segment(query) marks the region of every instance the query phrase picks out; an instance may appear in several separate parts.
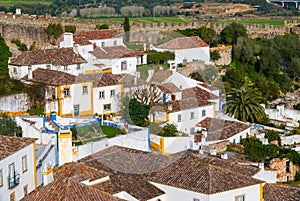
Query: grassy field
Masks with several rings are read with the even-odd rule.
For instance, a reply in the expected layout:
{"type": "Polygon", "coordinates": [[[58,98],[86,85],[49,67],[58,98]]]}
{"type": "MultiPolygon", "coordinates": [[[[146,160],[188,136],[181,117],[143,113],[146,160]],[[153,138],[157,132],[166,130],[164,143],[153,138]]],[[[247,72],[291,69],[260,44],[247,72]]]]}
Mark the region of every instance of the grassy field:
{"type": "MultiPolygon", "coordinates": [[[[169,22],[192,22],[197,20],[190,18],[172,17],[141,17],[137,17],[135,18],[130,18],[130,22],[134,22],[151,23],[169,22]]],[[[124,21],[124,18],[99,18],[96,20],[101,20],[109,22],[119,22],[124,21]]]]}
{"type": "Polygon", "coordinates": [[[38,0],[34,1],[30,0],[0,0],[0,6],[10,7],[11,6],[18,4],[37,4],[50,5],[51,3],[51,1],[49,0],[38,0]]]}

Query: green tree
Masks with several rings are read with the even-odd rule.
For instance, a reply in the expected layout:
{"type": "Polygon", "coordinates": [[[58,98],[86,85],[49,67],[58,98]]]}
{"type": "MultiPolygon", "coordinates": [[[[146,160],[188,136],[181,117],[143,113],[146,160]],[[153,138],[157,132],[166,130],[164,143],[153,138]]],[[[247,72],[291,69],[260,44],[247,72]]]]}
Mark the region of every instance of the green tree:
{"type": "Polygon", "coordinates": [[[97,23],[96,28],[98,30],[105,29],[109,29],[109,25],[108,24],[104,24],[98,25],[97,23]]]}
{"type": "Polygon", "coordinates": [[[148,51],[147,54],[148,52],[147,59],[147,63],[150,64],[163,64],[167,63],[168,60],[174,60],[175,58],[175,54],[172,52],[167,51],[165,52],[148,51]]]}
{"type": "Polygon", "coordinates": [[[49,40],[52,37],[54,37],[54,39],[58,39],[59,37],[63,32],[63,28],[61,24],[59,23],[50,23],[45,29],[46,34],[47,34],[49,40]]]}
{"type": "Polygon", "coordinates": [[[125,42],[129,42],[130,40],[130,28],[129,17],[127,16],[125,16],[123,28],[124,28],[125,37],[124,41],[125,39],[125,42]]]}
{"type": "Polygon", "coordinates": [[[21,136],[22,134],[22,130],[20,126],[18,126],[16,122],[9,116],[5,114],[1,114],[0,117],[0,135],[9,136],[21,136]]]}
{"type": "Polygon", "coordinates": [[[281,135],[277,132],[273,130],[268,131],[265,135],[265,138],[267,138],[269,142],[276,140],[277,140],[279,145],[281,146],[281,135]]]}
{"type": "Polygon", "coordinates": [[[73,33],[73,35],[76,31],[76,26],[74,25],[66,25],[64,28],[65,32],[73,33]]]}
{"type": "Polygon", "coordinates": [[[241,37],[247,37],[247,31],[245,27],[241,24],[234,22],[233,22],[222,30],[220,36],[221,34],[221,41],[226,44],[236,44],[238,38],[241,37]]]}
{"type": "Polygon", "coordinates": [[[11,44],[12,43],[18,46],[18,50],[22,51],[23,52],[27,51],[28,49],[26,45],[27,44],[22,43],[19,39],[15,39],[15,38],[11,40],[11,44]]]}
{"type": "Polygon", "coordinates": [[[9,77],[8,62],[9,57],[13,56],[12,55],[12,54],[9,49],[9,48],[6,44],[4,39],[0,36],[0,75],[9,77]]]}
{"type": "Polygon", "coordinates": [[[210,54],[212,60],[215,61],[221,58],[221,57],[218,51],[216,50],[215,50],[211,52],[211,56],[210,54]]]}
{"type": "Polygon", "coordinates": [[[129,103],[129,114],[131,119],[134,124],[138,126],[142,126],[144,127],[148,125],[149,125],[148,118],[149,113],[150,109],[150,106],[148,105],[144,105],[139,102],[134,98],[135,99],[131,99],[129,103]]]}
{"type": "Polygon", "coordinates": [[[260,105],[263,101],[261,92],[260,92],[256,89],[244,86],[239,89],[232,89],[227,97],[226,112],[228,115],[233,116],[237,119],[243,121],[256,122],[260,122],[265,120],[266,119],[266,115],[263,107],[260,105]]]}
{"type": "Polygon", "coordinates": [[[297,58],[292,58],[290,66],[289,65],[288,70],[293,79],[294,82],[300,75],[300,57],[295,57],[297,58]]]}
{"type": "Polygon", "coordinates": [[[172,137],[176,136],[177,131],[178,133],[176,126],[172,124],[168,124],[164,126],[162,130],[157,134],[164,137],[172,137]]]}

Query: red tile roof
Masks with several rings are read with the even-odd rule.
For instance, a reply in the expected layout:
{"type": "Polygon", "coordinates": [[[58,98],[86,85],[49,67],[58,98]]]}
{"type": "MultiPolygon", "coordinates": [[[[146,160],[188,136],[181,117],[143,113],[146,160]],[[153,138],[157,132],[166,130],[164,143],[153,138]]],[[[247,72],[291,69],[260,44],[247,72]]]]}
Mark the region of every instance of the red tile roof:
{"type": "Polygon", "coordinates": [[[213,86],[206,83],[202,83],[204,82],[198,84],[212,91],[216,90],[220,90],[219,89],[213,86]]]}
{"type": "Polygon", "coordinates": [[[0,160],[1,160],[28,146],[31,144],[32,144],[37,140],[34,138],[30,138],[10,136],[1,136],[1,132],[0,134],[0,160]]]}
{"type": "Polygon", "coordinates": [[[173,93],[180,92],[180,89],[175,86],[177,85],[175,85],[171,82],[169,83],[158,85],[157,86],[162,92],[167,93],[173,93]]]}
{"type": "Polygon", "coordinates": [[[87,45],[92,44],[88,41],[92,40],[107,39],[116,37],[118,34],[119,33],[115,30],[111,30],[107,29],[109,30],[98,30],[84,31],[75,33],[73,39],[75,43],[76,44],[83,45],[87,45]]]}
{"type": "Polygon", "coordinates": [[[123,46],[110,46],[106,47],[98,47],[93,51],[89,52],[98,59],[110,59],[119,58],[136,57],[134,56],[145,54],[142,52],[136,52],[123,46]]]}
{"type": "Polygon", "coordinates": [[[241,188],[258,184],[263,183],[262,181],[252,178],[251,176],[242,174],[239,172],[234,171],[227,167],[225,168],[219,166],[214,164],[208,163],[202,160],[197,156],[196,156],[189,151],[187,151],[184,155],[174,162],[165,168],[157,171],[157,172],[149,174],[148,178],[150,181],[174,187],[188,190],[205,194],[209,195],[222,192],[241,188]]]}
{"type": "Polygon", "coordinates": [[[198,87],[194,87],[192,88],[188,88],[184,90],[183,91],[182,95],[182,99],[188,99],[193,98],[201,100],[214,100],[219,99],[219,97],[213,94],[198,87]]]}
{"type": "Polygon", "coordinates": [[[210,46],[199,37],[197,36],[192,36],[190,37],[182,37],[173,39],[165,43],[158,46],[157,48],[173,50],[185,49],[198,48],[202,47],[206,47],[210,46]]]}
{"type": "Polygon", "coordinates": [[[28,80],[28,75],[24,76],[23,79],[32,82],[39,83],[56,86],[70,84],[74,84],[76,80],[76,76],[71,74],[59,71],[50,70],[38,68],[32,72],[32,79],[28,80]]]}
{"type": "Polygon", "coordinates": [[[284,184],[265,184],[263,190],[263,195],[264,201],[295,201],[300,199],[300,186],[284,184]]]}
{"type": "Polygon", "coordinates": [[[239,122],[220,119],[216,119],[208,117],[206,117],[206,118],[198,123],[197,126],[207,128],[208,133],[207,136],[206,141],[223,140],[233,136],[249,128],[250,128],[250,126],[244,123],[239,122]]]}
{"type": "Polygon", "coordinates": [[[152,82],[159,84],[161,83],[171,76],[174,73],[170,70],[160,70],[156,72],[151,79],[151,83],[152,82]]]}
{"type": "Polygon", "coordinates": [[[23,66],[27,66],[37,64],[44,64],[65,65],[69,65],[74,64],[87,63],[87,61],[82,57],[78,54],[73,51],[73,48],[60,48],[58,49],[48,49],[44,50],[28,51],[14,59],[11,60],[10,64],[12,65],[23,66]]]}
{"type": "Polygon", "coordinates": [[[194,99],[183,99],[181,100],[177,100],[168,102],[168,104],[172,107],[168,107],[169,111],[169,112],[173,112],[183,110],[195,108],[205,106],[215,104],[211,102],[206,100],[194,99]]]}

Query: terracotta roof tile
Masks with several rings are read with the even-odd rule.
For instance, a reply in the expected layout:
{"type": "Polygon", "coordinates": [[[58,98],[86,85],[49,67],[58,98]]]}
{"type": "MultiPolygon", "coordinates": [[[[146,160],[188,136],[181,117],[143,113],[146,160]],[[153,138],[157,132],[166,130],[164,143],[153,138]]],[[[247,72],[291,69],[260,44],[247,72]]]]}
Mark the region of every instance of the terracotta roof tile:
{"type": "Polygon", "coordinates": [[[116,85],[121,85],[121,84],[126,87],[129,86],[134,86],[135,84],[141,84],[144,83],[140,78],[139,80],[138,78],[137,83],[134,83],[135,76],[127,74],[121,74],[103,73],[96,73],[92,74],[86,74],[80,75],[76,77],[76,82],[79,83],[84,82],[93,81],[95,87],[100,87],[116,85]]]}
{"type": "Polygon", "coordinates": [[[1,136],[0,134],[0,160],[9,156],[31,144],[32,144],[37,140],[34,138],[30,138],[11,136],[1,136]]]}
{"type": "Polygon", "coordinates": [[[160,70],[156,72],[151,79],[151,83],[152,82],[159,84],[161,83],[171,76],[174,73],[170,70],[160,70]]]}
{"type": "Polygon", "coordinates": [[[78,32],[74,34],[74,39],[73,39],[76,44],[83,45],[85,45],[92,44],[88,41],[92,40],[107,39],[116,37],[118,33],[116,30],[90,30],[92,31],[88,31],[78,32]]]}
{"type": "Polygon", "coordinates": [[[75,83],[76,79],[76,76],[71,74],[59,71],[50,70],[38,68],[32,72],[32,79],[28,80],[28,75],[24,76],[23,79],[28,81],[50,85],[57,86],[62,85],[71,84],[75,83]]]}
{"type": "Polygon", "coordinates": [[[206,83],[202,83],[204,82],[198,84],[212,91],[216,90],[220,90],[219,89],[213,86],[206,83]]]}
{"type": "Polygon", "coordinates": [[[184,90],[183,91],[182,95],[182,99],[186,99],[195,98],[201,100],[214,100],[219,99],[219,97],[213,94],[198,87],[194,87],[192,88],[188,88],[184,90]]]}
{"type": "Polygon", "coordinates": [[[168,102],[168,104],[172,107],[169,107],[170,112],[172,112],[176,111],[189,109],[194,108],[200,107],[208,105],[215,104],[211,102],[206,100],[194,99],[183,99],[181,100],[177,100],[168,102]]]}
{"type": "Polygon", "coordinates": [[[199,37],[197,36],[192,36],[190,37],[182,37],[173,39],[165,43],[158,46],[157,48],[173,50],[186,49],[197,48],[202,47],[206,47],[210,46],[199,37]]]}
{"type": "Polygon", "coordinates": [[[37,64],[46,64],[63,65],[67,65],[84,63],[88,62],[78,54],[74,52],[72,48],[60,48],[58,49],[48,49],[44,50],[28,51],[14,59],[11,60],[10,64],[12,65],[23,66],[27,66],[37,64]]]}
{"type": "Polygon", "coordinates": [[[228,138],[237,134],[249,128],[250,128],[250,126],[244,123],[239,122],[220,119],[210,118],[211,117],[206,117],[206,118],[198,123],[197,126],[207,128],[208,133],[207,136],[206,140],[208,141],[221,140],[228,139],[228,138]]]}
{"type": "Polygon", "coordinates": [[[207,194],[213,194],[231,190],[253,185],[263,183],[261,180],[254,179],[250,176],[242,174],[238,172],[233,171],[229,168],[224,168],[214,164],[208,163],[202,160],[197,156],[188,151],[187,151],[185,155],[180,158],[176,161],[165,168],[158,171],[154,173],[148,175],[149,180],[158,183],[192,191],[207,194]]]}
{"type": "Polygon", "coordinates": [[[175,85],[171,82],[169,83],[158,85],[157,86],[162,92],[167,93],[173,93],[180,92],[180,89],[175,86],[177,85],[175,85]]]}
{"type": "Polygon", "coordinates": [[[264,201],[295,201],[300,199],[300,186],[280,184],[265,184],[263,190],[263,195],[264,201]]]}
{"type": "Polygon", "coordinates": [[[133,57],[135,56],[145,54],[142,52],[136,52],[123,46],[111,46],[107,47],[98,47],[93,51],[89,52],[93,55],[98,59],[109,59],[120,58],[133,57]]]}

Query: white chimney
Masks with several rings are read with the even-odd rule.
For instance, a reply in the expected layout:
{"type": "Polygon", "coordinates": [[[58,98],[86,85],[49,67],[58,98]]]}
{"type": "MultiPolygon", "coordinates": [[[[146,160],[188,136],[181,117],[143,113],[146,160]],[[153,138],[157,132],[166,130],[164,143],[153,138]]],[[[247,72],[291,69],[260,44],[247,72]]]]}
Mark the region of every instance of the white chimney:
{"type": "Polygon", "coordinates": [[[16,8],[16,13],[17,15],[21,15],[21,9],[20,8],[16,8]]]}
{"type": "Polygon", "coordinates": [[[53,180],[54,182],[53,172],[53,168],[51,167],[51,163],[48,163],[43,170],[43,185],[45,186],[52,182],[53,180]]]}
{"type": "Polygon", "coordinates": [[[64,40],[60,45],[61,48],[69,48],[73,47],[73,33],[66,32],[65,34],[64,32],[64,40]]]}
{"type": "Polygon", "coordinates": [[[264,169],[264,163],[258,163],[258,167],[261,169],[264,169]]]}
{"type": "Polygon", "coordinates": [[[216,154],[216,149],[212,149],[211,151],[210,149],[210,155],[212,155],[216,156],[217,152],[216,154]]]}
{"type": "Polygon", "coordinates": [[[279,111],[279,115],[284,115],[284,104],[279,104],[281,105],[277,105],[276,109],[279,111]]]}
{"type": "Polygon", "coordinates": [[[145,42],[144,44],[144,48],[143,46],[144,51],[147,51],[147,46],[145,42]]]}
{"type": "Polygon", "coordinates": [[[226,153],[221,153],[221,158],[227,160],[228,158],[228,154],[226,153]]]}
{"type": "Polygon", "coordinates": [[[32,67],[30,66],[28,66],[28,79],[31,80],[33,79],[32,67]]]}

